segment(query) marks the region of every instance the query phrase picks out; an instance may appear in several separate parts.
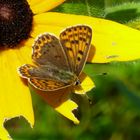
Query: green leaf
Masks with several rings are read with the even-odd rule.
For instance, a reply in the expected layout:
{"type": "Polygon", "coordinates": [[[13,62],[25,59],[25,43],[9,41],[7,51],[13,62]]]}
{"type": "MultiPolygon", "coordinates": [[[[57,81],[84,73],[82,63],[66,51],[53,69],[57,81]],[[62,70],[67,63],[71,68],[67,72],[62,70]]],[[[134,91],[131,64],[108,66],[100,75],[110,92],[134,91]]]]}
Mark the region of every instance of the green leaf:
{"type": "Polygon", "coordinates": [[[56,12],[61,12],[65,13],[74,14],[85,15],[89,16],[104,17],[104,1],[102,0],[97,0],[99,1],[95,0],[96,1],[90,0],[75,0],[77,1],[68,0],[67,2],[60,6],[52,10],[56,12]]]}
{"type": "Polygon", "coordinates": [[[111,7],[107,7],[105,10],[105,17],[106,19],[110,19],[121,23],[127,23],[127,22],[135,20],[140,17],[140,3],[136,3],[132,2],[133,3],[125,3],[120,5],[116,5],[115,7],[115,5],[111,7]]]}
{"type": "Polygon", "coordinates": [[[133,28],[135,28],[139,30],[140,30],[140,18],[137,19],[132,21],[131,21],[126,24],[127,25],[133,28]]]}
{"type": "Polygon", "coordinates": [[[98,17],[107,19],[122,23],[132,27],[138,29],[140,28],[139,22],[138,22],[140,18],[140,1],[138,0],[75,0],[67,0],[66,2],[53,10],[53,11],[58,12],[73,14],[83,15],[90,16],[98,17]]]}
{"type": "Polygon", "coordinates": [[[126,85],[130,88],[134,89],[138,94],[140,90],[140,80],[139,82],[138,77],[140,77],[140,61],[138,60],[139,61],[127,62],[114,62],[107,64],[101,64],[103,65],[97,64],[86,64],[86,66],[84,70],[84,72],[88,74],[93,80],[97,77],[103,77],[104,73],[106,73],[105,77],[114,77],[119,80],[125,83],[125,85],[126,85]]]}

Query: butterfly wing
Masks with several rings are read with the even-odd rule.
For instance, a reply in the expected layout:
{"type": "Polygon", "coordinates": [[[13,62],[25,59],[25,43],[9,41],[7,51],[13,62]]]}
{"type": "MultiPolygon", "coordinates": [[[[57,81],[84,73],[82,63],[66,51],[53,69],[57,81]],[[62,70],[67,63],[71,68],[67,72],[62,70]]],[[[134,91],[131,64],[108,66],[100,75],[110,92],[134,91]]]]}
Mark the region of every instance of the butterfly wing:
{"type": "Polygon", "coordinates": [[[35,68],[36,70],[36,67],[32,65],[28,64],[24,64],[26,65],[22,65],[22,66],[18,68],[18,72],[21,77],[24,78],[28,79],[29,78],[33,76],[35,77],[35,76],[33,72],[35,68]]]}
{"type": "Polygon", "coordinates": [[[61,89],[70,86],[68,85],[67,84],[57,80],[47,78],[43,79],[39,78],[31,78],[28,80],[30,84],[34,87],[39,90],[46,91],[53,91],[61,89]]]}
{"type": "Polygon", "coordinates": [[[24,64],[26,65],[22,65],[22,66],[18,68],[18,71],[21,77],[26,79],[30,78],[34,77],[32,78],[38,77],[42,78],[46,78],[51,76],[50,69],[51,68],[46,68],[44,71],[43,67],[39,67],[28,64],[24,64]]]}
{"type": "Polygon", "coordinates": [[[83,67],[86,61],[90,47],[91,38],[92,34],[92,31],[90,27],[83,25],[77,25],[79,26],[70,27],[63,31],[60,35],[60,41],[53,35],[47,33],[43,34],[37,38],[33,46],[33,49],[32,58],[38,66],[33,66],[29,64],[24,65],[19,68],[19,72],[21,77],[28,79],[29,83],[39,90],[48,91],[58,90],[59,89],[64,88],[71,85],[74,81],[74,75],[70,76],[66,71],[70,71],[78,76],[82,70],[83,67]],[[61,75],[61,70],[63,70],[64,74],[63,71],[61,75]],[[69,76],[65,76],[68,74],[69,76]],[[56,74],[55,76],[53,75],[56,74]],[[60,78],[63,77],[62,79],[60,78]]]}
{"type": "Polygon", "coordinates": [[[76,25],[78,26],[73,26],[69,28],[68,28],[61,32],[60,37],[60,41],[67,57],[68,63],[70,67],[70,70],[78,76],[82,70],[85,64],[90,48],[91,41],[92,35],[92,30],[89,26],[83,25],[76,25]]]}
{"type": "Polygon", "coordinates": [[[33,45],[33,49],[32,58],[35,62],[36,63],[40,65],[51,65],[55,67],[60,68],[65,70],[69,70],[68,62],[66,58],[65,53],[62,47],[58,38],[53,35],[52,35],[48,33],[45,33],[43,34],[38,37],[33,45]]]}
{"type": "Polygon", "coordinates": [[[54,77],[52,77],[53,73],[53,69],[50,69],[52,68],[46,66],[46,67],[43,66],[39,67],[28,64],[26,64],[18,68],[18,71],[21,77],[27,79],[30,84],[36,88],[43,91],[52,91],[60,89],[67,87],[71,85],[71,83],[66,83],[59,80],[55,79],[55,75],[54,77]]]}

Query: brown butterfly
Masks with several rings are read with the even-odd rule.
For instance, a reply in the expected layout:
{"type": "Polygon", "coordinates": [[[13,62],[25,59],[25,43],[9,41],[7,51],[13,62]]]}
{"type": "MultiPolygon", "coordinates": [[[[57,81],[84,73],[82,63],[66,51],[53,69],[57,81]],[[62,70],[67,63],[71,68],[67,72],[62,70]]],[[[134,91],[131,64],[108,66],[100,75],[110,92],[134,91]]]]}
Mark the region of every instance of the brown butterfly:
{"type": "Polygon", "coordinates": [[[60,33],[59,40],[56,36],[49,33],[45,33],[38,36],[33,45],[32,59],[36,65],[26,64],[18,68],[19,73],[22,78],[26,78],[31,85],[37,89],[44,91],[52,91],[57,90],[71,86],[79,85],[80,84],[78,78],[86,62],[90,48],[91,41],[92,35],[92,30],[89,26],[83,25],[76,25],[78,26],[74,26],[66,28],[65,30],[60,33]]]}

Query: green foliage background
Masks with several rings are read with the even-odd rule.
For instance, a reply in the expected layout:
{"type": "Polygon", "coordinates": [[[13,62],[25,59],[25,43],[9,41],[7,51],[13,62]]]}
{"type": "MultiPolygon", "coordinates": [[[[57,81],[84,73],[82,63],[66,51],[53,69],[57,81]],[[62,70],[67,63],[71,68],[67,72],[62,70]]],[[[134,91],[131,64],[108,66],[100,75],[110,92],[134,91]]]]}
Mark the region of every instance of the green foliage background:
{"type": "MultiPolygon", "coordinates": [[[[81,104],[80,115],[81,123],[77,126],[73,124],[73,123],[56,112],[49,106],[37,95],[32,93],[34,111],[36,120],[34,129],[31,129],[28,123],[22,118],[17,118],[7,122],[4,126],[7,128],[14,140],[33,140],[54,140],[58,139],[65,140],[139,140],[140,138],[140,72],[140,61],[135,61],[131,62],[127,62],[123,63],[119,62],[113,62],[109,64],[87,64],[84,70],[94,81],[97,87],[88,93],[88,94],[93,103],[89,105],[85,104],[81,104]],[[103,75],[100,73],[107,73],[107,75],[103,75]]],[[[113,20],[140,30],[140,0],[68,0],[65,3],[53,10],[53,11],[67,13],[75,14],[79,14],[103,18],[113,20]]],[[[80,97],[75,97],[81,101],[80,97]]]]}

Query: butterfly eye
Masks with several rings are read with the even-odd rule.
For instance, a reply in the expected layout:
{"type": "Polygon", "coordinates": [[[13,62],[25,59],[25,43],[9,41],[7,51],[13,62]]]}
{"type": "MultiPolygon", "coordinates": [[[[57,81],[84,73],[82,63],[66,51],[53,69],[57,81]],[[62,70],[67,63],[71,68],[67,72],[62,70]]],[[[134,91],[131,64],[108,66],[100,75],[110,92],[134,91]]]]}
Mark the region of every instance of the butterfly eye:
{"type": "Polygon", "coordinates": [[[80,85],[81,83],[78,79],[75,83],[76,86],[80,85]]]}

